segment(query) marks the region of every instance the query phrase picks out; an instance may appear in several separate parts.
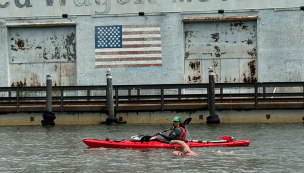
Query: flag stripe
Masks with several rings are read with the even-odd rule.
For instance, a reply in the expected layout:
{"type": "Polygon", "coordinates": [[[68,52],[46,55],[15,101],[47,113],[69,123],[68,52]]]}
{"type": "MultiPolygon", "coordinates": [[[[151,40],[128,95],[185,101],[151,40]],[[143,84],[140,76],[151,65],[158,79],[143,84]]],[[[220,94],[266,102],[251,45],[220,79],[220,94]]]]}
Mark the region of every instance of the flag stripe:
{"type": "MultiPolygon", "coordinates": [[[[127,61],[111,61],[107,62],[95,62],[95,65],[118,65],[129,64],[133,64],[133,62],[127,61]]],[[[163,62],[160,60],[154,60],[150,61],[136,61],[135,64],[160,64],[163,62]]]]}
{"type": "Polygon", "coordinates": [[[157,25],[122,25],[123,28],[159,28],[159,26],[157,25]]]}
{"type": "Polygon", "coordinates": [[[133,48],[148,47],[161,47],[161,45],[159,44],[131,44],[129,45],[124,45],[121,47],[126,48],[133,48]]]}
{"type": "Polygon", "coordinates": [[[140,54],[137,54],[133,55],[129,56],[131,55],[107,55],[106,57],[103,55],[96,55],[95,58],[97,59],[112,58],[138,58],[143,57],[143,56],[148,58],[151,57],[160,57],[161,59],[161,54],[143,54],[145,55],[140,54]]]}
{"type": "Polygon", "coordinates": [[[122,30],[123,32],[138,31],[158,31],[160,34],[160,28],[127,28],[123,27],[122,30]]]}
{"type": "Polygon", "coordinates": [[[117,52],[117,51],[115,52],[97,52],[94,54],[99,55],[117,55],[132,54],[148,54],[161,53],[161,51],[121,51],[117,52]]]}
{"type": "Polygon", "coordinates": [[[161,38],[159,37],[152,37],[148,38],[122,38],[122,41],[150,41],[157,40],[161,40],[161,38]]]}
{"type": "Polygon", "coordinates": [[[122,34],[125,35],[131,35],[138,34],[142,35],[147,34],[160,34],[160,31],[126,31],[124,32],[123,30],[122,34]]]}
{"type": "Polygon", "coordinates": [[[134,35],[124,35],[123,34],[122,39],[131,38],[152,38],[150,39],[156,38],[160,38],[159,35],[160,34],[150,34],[140,35],[136,34],[134,35]]]}
{"type": "Polygon", "coordinates": [[[126,64],[122,65],[95,65],[95,68],[117,68],[132,67],[160,67],[163,65],[161,64],[126,64]]]}
{"type": "Polygon", "coordinates": [[[99,51],[96,51],[96,53],[100,53],[101,54],[109,52],[118,52],[133,51],[161,51],[161,47],[139,47],[135,48],[113,48],[109,50],[103,49],[99,51]]]}
{"type": "Polygon", "coordinates": [[[161,41],[127,41],[123,43],[123,47],[125,45],[138,44],[143,45],[150,44],[151,46],[154,45],[159,45],[160,48],[161,46],[161,41]]]}
{"type": "Polygon", "coordinates": [[[95,62],[111,61],[141,61],[145,60],[146,61],[157,60],[161,60],[161,57],[139,57],[137,58],[110,58],[96,59],[95,62]]]}

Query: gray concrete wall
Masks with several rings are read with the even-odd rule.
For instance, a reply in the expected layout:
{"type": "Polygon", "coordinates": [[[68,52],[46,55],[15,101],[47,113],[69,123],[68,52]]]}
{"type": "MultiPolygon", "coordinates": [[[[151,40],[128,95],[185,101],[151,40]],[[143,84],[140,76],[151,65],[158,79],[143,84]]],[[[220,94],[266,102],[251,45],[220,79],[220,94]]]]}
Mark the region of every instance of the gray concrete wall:
{"type": "MultiPolygon", "coordinates": [[[[302,123],[303,110],[258,110],[244,111],[226,110],[224,111],[215,111],[219,116],[221,123],[288,123],[302,123]]],[[[172,124],[172,119],[176,116],[180,116],[183,121],[188,118],[192,118],[191,123],[195,123],[206,124],[206,117],[209,116],[209,111],[198,111],[193,113],[185,112],[173,112],[163,112],[125,113],[118,113],[116,116],[129,124],[158,124],[163,123],[172,124]]],[[[58,125],[96,125],[106,121],[107,115],[99,113],[56,113],[56,119],[53,121],[58,125]]],[[[13,125],[41,125],[42,115],[41,113],[18,113],[14,114],[1,114],[0,119],[0,126],[13,125]]]]}
{"type": "Polygon", "coordinates": [[[132,17],[102,17],[98,18],[82,17],[78,17],[76,22],[80,24],[77,25],[77,51],[78,49],[77,58],[77,85],[106,85],[106,80],[105,75],[108,68],[95,68],[95,48],[94,27],[97,26],[120,25],[160,25],[161,29],[162,55],[162,67],[156,68],[112,68],[111,72],[113,76],[113,85],[121,85],[125,84],[129,85],[138,84],[159,84],[168,83],[172,84],[177,83],[183,83],[183,38],[181,17],[180,14],[174,13],[168,13],[164,16],[148,16],[144,17],[140,16],[132,17]]]}
{"type": "Polygon", "coordinates": [[[5,20],[1,20],[0,18],[0,87],[7,87],[8,85],[8,77],[9,79],[8,69],[9,65],[8,64],[8,49],[7,45],[8,45],[7,35],[7,31],[6,24],[5,20]]]}
{"type": "MultiPolygon", "coordinates": [[[[126,85],[141,84],[158,84],[167,83],[171,84],[184,82],[184,39],[182,18],[197,17],[221,17],[221,14],[213,13],[188,14],[174,13],[166,13],[165,15],[147,16],[102,17],[80,16],[70,19],[77,22],[76,29],[77,49],[76,72],[77,70],[76,81],[77,85],[106,85],[106,80],[105,75],[107,68],[95,68],[94,62],[95,56],[94,48],[95,26],[114,25],[147,25],[149,24],[160,25],[161,31],[162,53],[162,67],[154,68],[112,68],[113,80],[113,85],[128,84],[126,85]]],[[[275,11],[272,9],[266,9],[256,12],[236,13],[224,13],[225,17],[232,16],[258,16],[257,25],[258,23],[258,51],[257,64],[258,82],[281,82],[302,81],[304,77],[303,74],[303,57],[304,52],[303,45],[304,12],[299,10],[286,11],[275,11]]],[[[55,22],[70,21],[66,19],[22,20],[7,20],[1,19],[0,38],[0,87],[4,87],[9,86],[8,82],[10,77],[9,71],[8,36],[8,29],[5,23],[15,23],[32,22],[36,23],[43,22],[55,22]]]]}
{"type": "Polygon", "coordinates": [[[258,14],[259,18],[258,23],[258,70],[259,82],[289,82],[302,81],[304,80],[303,71],[303,59],[304,47],[303,49],[304,42],[303,38],[304,38],[303,32],[304,24],[304,15],[303,11],[282,11],[264,10],[260,10],[258,14]]]}
{"type": "MultiPolygon", "coordinates": [[[[94,69],[94,46],[92,40],[94,40],[94,26],[103,25],[132,24],[136,25],[149,24],[161,24],[162,47],[163,67],[159,70],[147,70],[131,68],[112,68],[113,84],[131,84],[179,83],[183,83],[184,65],[184,45],[183,24],[180,19],[185,18],[212,17],[222,17],[222,15],[214,13],[206,14],[192,14],[182,15],[179,13],[168,13],[164,16],[130,17],[102,17],[98,18],[78,17],[77,20],[77,44],[78,50],[77,73],[77,85],[91,84],[96,85],[106,83],[105,75],[106,69],[94,69]]],[[[232,16],[251,16],[258,15],[257,27],[258,31],[258,53],[257,64],[258,82],[286,82],[303,81],[303,62],[302,58],[304,51],[303,46],[303,31],[304,15],[303,11],[274,11],[273,9],[259,10],[258,12],[236,13],[225,13],[225,17],[232,16]]]]}

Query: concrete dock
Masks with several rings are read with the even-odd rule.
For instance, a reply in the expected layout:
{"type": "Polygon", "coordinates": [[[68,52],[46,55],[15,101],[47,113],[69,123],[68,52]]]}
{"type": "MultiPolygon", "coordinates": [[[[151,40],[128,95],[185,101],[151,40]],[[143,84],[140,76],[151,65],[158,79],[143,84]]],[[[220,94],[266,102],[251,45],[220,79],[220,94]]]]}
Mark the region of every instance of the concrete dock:
{"type": "MultiPolygon", "coordinates": [[[[302,123],[302,118],[304,113],[303,106],[304,106],[302,98],[296,98],[292,99],[259,99],[257,106],[254,99],[236,99],[232,100],[226,99],[217,99],[215,104],[216,112],[221,120],[221,123],[236,123],[259,122],[272,123],[297,122],[302,123]]],[[[171,123],[172,117],[177,115],[182,117],[184,119],[192,117],[192,123],[200,123],[205,124],[206,118],[210,114],[206,99],[198,99],[196,100],[179,100],[165,101],[163,111],[161,111],[160,101],[145,100],[139,101],[131,101],[119,102],[119,107],[115,107],[116,116],[120,122],[126,122],[127,124],[142,123],[152,124],[155,123],[171,123]]],[[[63,108],[61,108],[60,102],[53,102],[52,107],[53,112],[55,112],[57,117],[55,121],[57,125],[64,124],[101,124],[106,120],[107,116],[106,102],[73,102],[65,102],[63,108]]],[[[15,103],[2,102],[0,105],[0,125],[39,125],[42,118],[41,112],[45,109],[45,102],[21,102],[19,106],[19,112],[16,111],[17,107],[15,103]]]]}

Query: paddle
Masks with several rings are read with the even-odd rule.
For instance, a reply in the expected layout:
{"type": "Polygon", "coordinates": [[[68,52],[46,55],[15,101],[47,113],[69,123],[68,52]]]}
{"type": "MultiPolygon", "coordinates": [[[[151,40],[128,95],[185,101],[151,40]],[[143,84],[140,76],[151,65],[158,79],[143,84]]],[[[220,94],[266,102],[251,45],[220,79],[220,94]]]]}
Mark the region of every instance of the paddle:
{"type": "Polygon", "coordinates": [[[186,141],[189,142],[202,143],[225,143],[228,141],[224,140],[213,141],[199,140],[190,140],[186,141]]]}
{"type": "Polygon", "coordinates": [[[220,140],[211,141],[201,140],[188,140],[188,142],[204,143],[223,143],[235,141],[234,137],[230,136],[223,136],[219,138],[220,140]]]}
{"type": "MultiPolygon", "coordinates": [[[[159,134],[157,133],[156,135],[150,136],[143,136],[141,139],[141,143],[148,141],[154,136],[157,136],[159,134]]],[[[192,119],[193,118],[188,118],[182,123],[185,125],[189,124],[192,119]]],[[[164,131],[165,132],[174,128],[175,127],[171,127],[171,128],[164,131]]]]}

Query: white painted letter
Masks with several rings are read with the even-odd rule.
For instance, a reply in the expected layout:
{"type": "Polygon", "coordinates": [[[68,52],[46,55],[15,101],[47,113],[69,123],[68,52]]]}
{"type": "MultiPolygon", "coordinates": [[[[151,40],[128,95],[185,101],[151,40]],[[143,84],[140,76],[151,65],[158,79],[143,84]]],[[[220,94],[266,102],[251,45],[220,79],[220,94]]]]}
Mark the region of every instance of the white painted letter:
{"type": "Polygon", "coordinates": [[[10,2],[6,2],[4,5],[0,4],[0,8],[5,8],[9,6],[10,2]]]}
{"type": "MultiPolygon", "coordinates": [[[[78,7],[80,7],[84,5],[87,6],[91,6],[92,4],[91,5],[90,0],[83,0],[85,1],[81,3],[78,1],[82,1],[80,0],[74,0],[74,4],[78,7]]],[[[95,1],[96,1],[97,0],[95,0],[95,1]]]]}
{"type": "Polygon", "coordinates": [[[28,7],[32,7],[31,3],[30,5],[30,0],[25,0],[24,4],[21,4],[19,0],[15,0],[15,5],[20,8],[23,8],[24,6],[28,7]]]}
{"type": "Polygon", "coordinates": [[[103,3],[100,2],[100,0],[95,0],[95,2],[98,6],[99,5],[105,6],[105,10],[103,12],[99,12],[95,11],[95,14],[100,15],[101,14],[105,14],[109,13],[109,12],[111,9],[111,1],[109,0],[105,0],[105,2],[103,3]]]}

